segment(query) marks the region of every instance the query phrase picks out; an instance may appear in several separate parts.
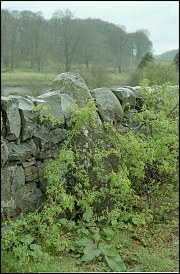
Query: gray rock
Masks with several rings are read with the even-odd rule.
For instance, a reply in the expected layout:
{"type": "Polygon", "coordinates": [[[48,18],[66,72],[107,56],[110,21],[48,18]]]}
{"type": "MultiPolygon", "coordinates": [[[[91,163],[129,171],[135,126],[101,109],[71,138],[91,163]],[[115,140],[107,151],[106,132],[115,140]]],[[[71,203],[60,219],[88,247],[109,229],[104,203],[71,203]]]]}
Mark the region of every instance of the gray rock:
{"type": "Polygon", "coordinates": [[[33,166],[26,167],[24,168],[24,172],[26,180],[26,182],[28,182],[33,181],[37,179],[37,181],[39,176],[38,169],[35,165],[31,165],[33,166]]]}
{"type": "Polygon", "coordinates": [[[11,189],[12,193],[23,186],[24,184],[25,186],[25,175],[23,167],[21,165],[19,166],[15,166],[14,169],[12,177],[12,184],[11,189]]]}
{"type": "Polygon", "coordinates": [[[31,159],[32,151],[32,146],[30,144],[26,143],[22,143],[18,145],[14,143],[10,143],[9,146],[9,161],[18,161],[18,163],[21,163],[29,159],[30,157],[31,159]]]}
{"type": "Polygon", "coordinates": [[[60,93],[61,99],[61,104],[63,113],[66,120],[66,123],[69,128],[71,125],[70,119],[71,115],[71,114],[70,108],[71,106],[76,104],[76,100],[70,96],[70,95],[66,93],[62,93],[61,95],[60,93]]]}
{"type": "Polygon", "coordinates": [[[29,212],[35,209],[38,200],[43,197],[43,195],[39,188],[38,190],[36,183],[35,182],[31,182],[31,183],[26,184],[21,188],[19,190],[15,195],[14,198],[16,206],[16,207],[20,209],[20,212],[29,212]]]}
{"type": "Polygon", "coordinates": [[[2,200],[1,203],[1,209],[2,221],[4,221],[8,218],[10,218],[17,215],[16,212],[16,205],[15,200],[11,197],[8,198],[10,199],[6,201],[2,200]]]}
{"type": "Polygon", "coordinates": [[[1,140],[1,162],[2,168],[8,160],[9,154],[9,150],[7,144],[5,140],[1,140]]]}
{"type": "Polygon", "coordinates": [[[114,124],[121,123],[123,118],[123,110],[121,105],[117,98],[110,89],[106,88],[99,88],[91,90],[91,93],[95,100],[97,105],[99,115],[102,120],[103,121],[111,123],[109,124],[114,124]]]}
{"type": "Polygon", "coordinates": [[[55,128],[57,129],[54,129],[50,131],[50,135],[49,136],[52,143],[55,144],[62,142],[64,139],[65,141],[66,135],[64,129],[60,128],[55,128]]]}
{"type": "Polygon", "coordinates": [[[18,107],[19,106],[18,99],[13,96],[7,96],[9,97],[3,96],[1,98],[2,111],[6,114],[4,115],[3,116],[3,123],[5,127],[6,135],[6,139],[11,141],[16,140],[19,138],[21,130],[21,119],[18,107]]]}
{"type": "Polygon", "coordinates": [[[28,161],[22,162],[22,164],[23,168],[30,167],[28,166],[36,165],[36,159],[37,158],[33,157],[27,160],[28,161]]]}
{"type": "MultiPolygon", "coordinates": [[[[60,92],[55,91],[53,92],[49,92],[42,95],[38,96],[38,99],[40,99],[46,102],[46,106],[50,105],[50,109],[48,109],[42,112],[42,115],[45,116],[52,116],[60,121],[63,125],[65,121],[64,119],[64,115],[61,104],[61,97],[59,93],[60,92]]],[[[39,105],[39,102],[37,102],[37,105],[39,105]]]]}
{"type": "Polygon", "coordinates": [[[82,107],[86,105],[88,99],[91,99],[92,97],[88,88],[84,81],[80,76],[79,74],[75,73],[66,72],[61,74],[53,81],[51,89],[51,92],[56,91],[57,91],[60,93],[65,93],[72,97],[80,107],[82,107]]]}
{"type": "MultiPolygon", "coordinates": [[[[7,166],[1,169],[1,188],[2,192],[5,191],[6,193],[10,193],[11,192],[11,188],[13,177],[14,172],[17,166],[7,166]]],[[[4,197],[5,202],[6,200],[5,195],[2,197],[1,195],[1,199],[2,201],[4,197]]]]}
{"type": "Polygon", "coordinates": [[[10,166],[4,167],[1,171],[1,179],[2,183],[1,188],[2,188],[1,197],[1,210],[3,222],[7,217],[12,217],[16,215],[16,211],[17,207],[16,205],[15,198],[16,195],[19,191],[19,189],[23,188],[25,184],[25,177],[23,168],[20,166],[14,165],[16,166],[10,166]]]}
{"type": "Polygon", "coordinates": [[[123,111],[128,104],[131,106],[135,106],[136,102],[136,97],[134,93],[128,88],[121,87],[117,88],[110,88],[111,91],[116,95],[120,102],[122,106],[123,109],[123,111]]]}
{"type": "Polygon", "coordinates": [[[30,100],[26,98],[18,96],[20,97],[18,99],[20,112],[21,118],[21,127],[22,125],[21,132],[21,140],[23,141],[32,137],[34,133],[36,126],[37,122],[38,112],[33,109],[34,105],[34,103],[30,100]]]}

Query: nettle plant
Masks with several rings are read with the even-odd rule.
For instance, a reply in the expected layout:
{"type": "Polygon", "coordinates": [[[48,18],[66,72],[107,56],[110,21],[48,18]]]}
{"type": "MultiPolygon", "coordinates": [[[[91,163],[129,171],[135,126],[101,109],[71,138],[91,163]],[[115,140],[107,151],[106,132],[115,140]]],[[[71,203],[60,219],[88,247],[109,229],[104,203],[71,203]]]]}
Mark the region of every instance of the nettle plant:
{"type": "MultiPolygon", "coordinates": [[[[159,220],[171,218],[171,214],[177,205],[166,203],[162,204],[167,196],[177,187],[178,170],[178,88],[169,88],[169,83],[162,86],[154,86],[154,91],[149,93],[148,84],[146,80],[142,83],[141,92],[144,102],[141,110],[134,115],[134,122],[136,126],[124,135],[120,134],[116,128],[107,123],[101,123],[98,118],[94,100],[89,100],[84,108],[80,108],[76,105],[71,107],[70,129],[66,131],[66,141],[60,150],[57,159],[50,161],[45,170],[45,176],[48,182],[46,190],[46,201],[41,211],[37,211],[10,223],[11,229],[5,231],[2,242],[3,263],[7,271],[13,270],[14,264],[12,258],[16,260],[16,269],[22,269],[25,262],[32,260],[48,262],[52,255],[60,255],[62,251],[71,252],[79,265],[94,260],[98,260],[106,271],[126,271],[126,267],[120,256],[121,252],[112,241],[119,229],[147,228],[159,220]]],[[[40,115],[41,122],[60,123],[51,116],[47,117],[40,115]]],[[[45,111],[44,107],[38,106],[39,111],[45,111]]]]}
{"type": "Polygon", "coordinates": [[[123,210],[127,205],[128,196],[131,196],[131,184],[128,178],[128,172],[126,167],[122,162],[120,151],[110,143],[107,136],[108,132],[104,131],[104,127],[99,121],[96,113],[96,109],[94,101],[90,100],[85,107],[80,109],[77,105],[71,108],[72,114],[71,120],[72,124],[72,128],[68,131],[66,143],[60,151],[58,158],[50,162],[46,168],[45,176],[48,181],[48,186],[46,192],[48,196],[49,205],[44,206],[50,210],[50,206],[56,204],[57,206],[57,215],[64,213],[67,218],[78,221],[86,210],[92,210],[94,218],[99,222],[107,221],[111,222],[110,216],[115,212],[117,208],[123,210]]]}
{"type": "Polygon", "coordinates": [[[137,195],[141,197],[146,197],[148,207],[146,208],[143,203],[142,216],[146,215],[146,218],[142,218],[142,224],[147,217],[150,223],[158,221],[162,219],[169,221],[171,220],[175,211],[177,211],[177,204],[169,203],[170,195],[174,196],[174,192],[178,189],[178,150],[179,131],[178,129],[179,117],[178,113],[179,109],[179,90],[178,86],[171,86],[169,82],[161,86],[154,85],[149,92],[148,81],[144,80],[141,84],[141,95],[144,99],[143,105],[140,111],[134,115],[133,123],[137,126],[126,134],[125,138],[118,134],[116,139],[113,135],[115,144],[118,138],[121,145],[121,150],[124,150],[123,160],[127,167],[129,172],[128,178],[132,183],[132,187],[137,195]]]}

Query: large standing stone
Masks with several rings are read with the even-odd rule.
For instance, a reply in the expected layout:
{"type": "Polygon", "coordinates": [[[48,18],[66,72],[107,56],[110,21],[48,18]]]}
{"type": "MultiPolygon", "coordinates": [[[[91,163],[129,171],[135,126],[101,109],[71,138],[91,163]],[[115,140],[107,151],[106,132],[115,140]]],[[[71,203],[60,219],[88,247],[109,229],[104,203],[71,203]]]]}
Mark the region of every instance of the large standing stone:
{"type": "Polygon", "coordinates": [[[92,97],[88,88],[84,81],[80,76],[79,74],[75,73],[66,72],[61,74],[53,81],[51,89],[51,93],[53,91],[57,91],[60,93],[65,93],[72,97],[80,107],[82,107],[86,105],[88,99],[91,99],[92,97]]]}

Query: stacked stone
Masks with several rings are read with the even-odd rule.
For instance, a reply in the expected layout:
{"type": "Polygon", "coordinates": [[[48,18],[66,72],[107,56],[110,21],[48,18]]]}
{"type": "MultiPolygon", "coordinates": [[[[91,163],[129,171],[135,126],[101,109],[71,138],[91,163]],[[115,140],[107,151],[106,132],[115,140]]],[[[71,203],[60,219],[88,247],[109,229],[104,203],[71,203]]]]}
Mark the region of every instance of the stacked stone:
{"type": "Polygon", "coordinates": [[[127,113],[126,108],[127,102],[134,110],[136,103],[136,97],[131,89],[127,87],[110,89],[106,88],[99,88],[90,91],[81,77],[75,73],[62,73],[53,81],[51,91],[36,97],[26,96],[2,96],[1,99],[1,191],[1,212],[3,221],[9,218],[17,217],[22,212],[29,212],[39,208],[45,199],[45,190],[47,183],[44,177],[44,168],[50,159],[55,159],[58,155],[61,148],[65,140],[65,129],[70,128],[70,114],[69,105],[76,104],[81,107],[85,106],[88,99],[94,98],[97,106],[97,118],[101,124],[103,120],[117,126],[123,133],[123,123],[127,113]],[[41,124],[39,120],[39,111],[33,107],[43,103],[52,107],[44,111],[42,115],[51,115],[61,120],[61,124],[55,124],[54,126],[47,122],[41,124]]]}

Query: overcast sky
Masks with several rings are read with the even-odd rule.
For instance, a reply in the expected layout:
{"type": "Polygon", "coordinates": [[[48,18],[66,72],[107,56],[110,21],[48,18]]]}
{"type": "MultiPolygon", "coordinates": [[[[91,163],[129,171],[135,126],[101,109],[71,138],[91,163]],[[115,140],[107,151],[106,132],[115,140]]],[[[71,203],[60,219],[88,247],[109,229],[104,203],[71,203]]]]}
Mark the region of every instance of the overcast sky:
{"type": "Polygon", "coordinates": [[[45,19],[50,19],[53,13],[57,10],[62,10],[69,9],[74,14],[75,18],[79,18],[83,19],[88,18],[97,18],[119,25],[125,26],[127,32],[135,32],[136,30],[145,29],[149,31],[149,38],[153,44],[153,54],[160,54],[170,50],[179,48],[179,1],[5,1],[1,4],[1,8],[12,10],[30,10],[34,12],[41,11],[45,19]]]}

